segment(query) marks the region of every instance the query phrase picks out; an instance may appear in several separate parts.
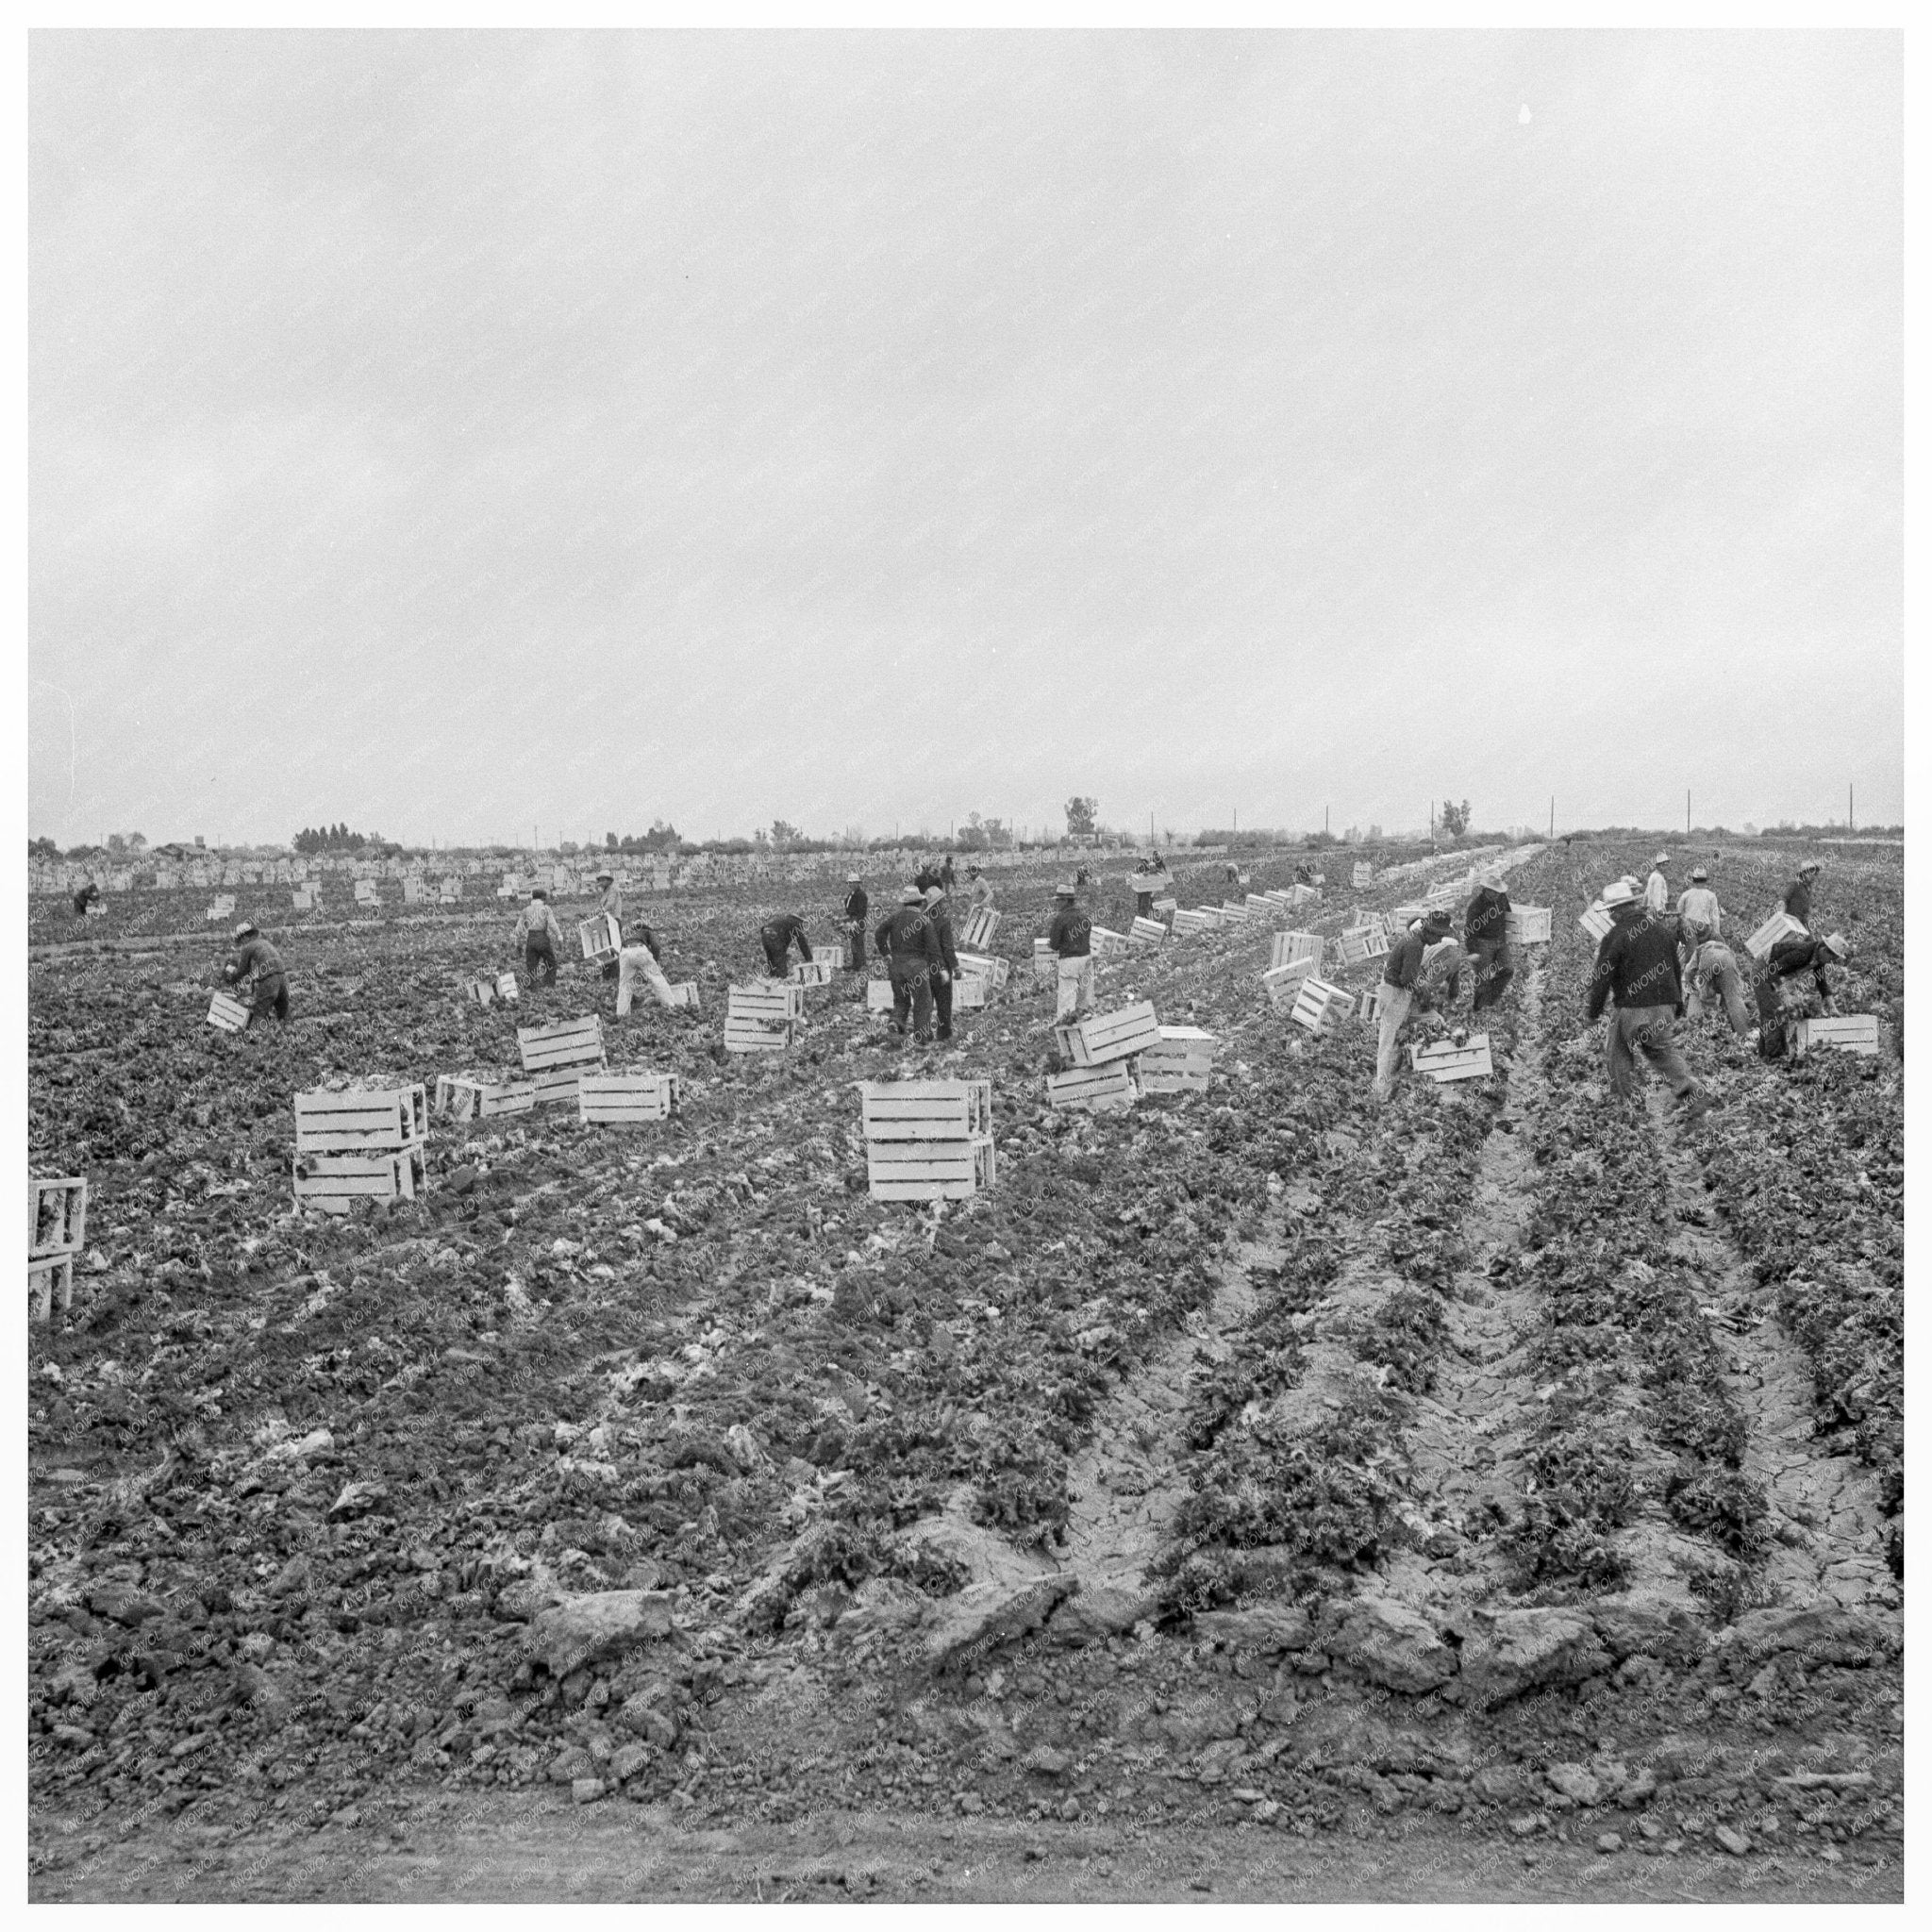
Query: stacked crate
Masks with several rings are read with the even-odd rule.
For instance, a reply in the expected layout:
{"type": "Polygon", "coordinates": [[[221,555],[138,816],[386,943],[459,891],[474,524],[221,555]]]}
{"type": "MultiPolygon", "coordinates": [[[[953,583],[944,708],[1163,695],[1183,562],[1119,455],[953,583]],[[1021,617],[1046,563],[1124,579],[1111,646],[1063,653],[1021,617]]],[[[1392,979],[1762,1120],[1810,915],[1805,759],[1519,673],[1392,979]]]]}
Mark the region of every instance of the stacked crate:
{"type": "Polygon", "coordinates": [[[585,961],[601,969],[615,961],[621,946],[621,935],[618,919],[608,912],[599,912],[578,923],[579,937],[585,961]]]}
{"type": "Polygon", "coordinates": [[[1152,1002],[1141,1002],[1123,1008],[1055,1027],[1055,1037],[1062,1058],[1074,1067],[1094,1067],[1127,1058],[1158,1043],[1160,1032],[1152,1002]]]}
{"type": "Polygon", "coordinates": [[[991,1122],[991,1080],[861,1083],[860,1091],[870,1191],[873,1199],[912,1201],[968,1198],[994,1182],[996,1166],[991,1122]]]}
{"type": "Polygon", "coordinates": [[[1217,1037],[1197,1027],[1159,1027],[1158,1043],[1142,1051],[1135,1062],[1134,1072],[1141,1092],[1148,1094],[1193,1093],[1207,1091],[1211,1074],[1214,1052],[1218,1044],[1217,1037]]]}
{"type": "Polygon", "coordinates": [[[1137,915],[1131,923],[1128,935],[1130,942],[1140,945],[1158,945],[1165,941],[1168,936],[1167,928],[1158,921],[1144,916],[1137,915]]]}
{"type": "Polygon", "coordinates": [[[975,950],[984,950],[992,944],[1004,915],[988,906],[970,913],[960,930],[960,937],[966,947],[975,950]]]}
{"type": "Polygon", "coordinates": [[[1309,975],[1298,989],[1291,1015],[1291,1020],[1318,1037],[1335,1034],[1353,1012],[1355,1000],[1341,988],[1309,975]]]}
{"type": "Polygon", "coordinates": [[[1507,941],[1513,945],[1525,945],[1550,942],[1553,931],[1553,917],[1551,908],[1529,906],[1513,906],[1506,919],[1505,933],[1507,941]]]}
{"type": "Polygon", "coordinates": [[[536,1087],[536,1105],[576,1104],[578,1079],[584,1071],[601,1071],[607,1065],[601,1018],[593,1014],[548,1025],[518,1029],[517,1035],[523,1070],[536,1087]]]}
{"type": "Polygon", "coordinates": [[[763,981],[751,986],[733,986],[729,989],[724,1044],[727,1052],[784,1051],[793,1042],[794,1029],[803,1017],[803,988],[785,982],[763,981]]]}
{"type": "Polygon", "coordinates": [[[217,989],[212,993],[206,1024],[225,1032],[239,1032],[247,1027],[251,1015],[251,1007],[224,991],[217,989]]]}
{"type": "Polygon", "coordinates": [[[1807,928],[1800,922],[1781,909],[1773,913],[1745,941],[1746,947],[1752,956],[1760,961],[1767,961],[1774,948],[1787,938],[1805,934],[1807,928]]]}
{"type": "Polygon", "coordinates": [[[1862,1056],[1875,1056],[1879,1049],[1877,1016],[1869,1015],[1814,1016],[1798,1020],[1794,1031],[1794,1049],[1801,1056],[1814,1047],[1830,1047],[1862,1056]]]}
{"type": "Polygon", "coordinates": [[[56,1304],[64,1311],[72,1307],[74,1258],[84,1243],[88,1188],[84,1178],[29,1178],[29,1248],[27,1265],[30,1319],[47,1322],[56,1304]]]}
{"type": "Polygon", "coordinates": [[[297,1205],[326,1213],[346,1214],[356,1200],[412,1199],[427,1186],[424,1153],[427,1131],[427,1104],[423,1085],[395,1089],[297,1092],[294,1096],[295,1141],[293,1190],[297,1205]]]}
{"type": "Polygon", "coordinates": [[[439,1075],[436,1087],[434,1103],[436,1114],[457,1122],[530,1111],[536,1104],[537,1091],[534,1083],[490,1081],[467,1076],[439,1075]]]}
{"type": "Polygon", "coordinates": [[[1410,1057],[1413,1070],[1441,1083],[1490,1076],[1493,1071],[1489,1036],[1478,1033],[1460,1045],[1445,1039],[1425,1046],[1410,1046],[1410,1057]]]}
{"type": "Polygon", "coordinates": [[[618,1073],[584,1073],[578,1081],[578,1111],[581,1124],[628,1125],[656,1123],[670,1119],[677,1095],[677,1076],[668,1074],[632,1071],[618,1073]]]}
{"type": "Polygon", "coordinates": [[[1321,935],[1304,931],[1290,931],[1274,935],[1271,945],[1270,970],[1276,969],[1305,960],[1309,962],[1310,970],[1320,972],[1324,943],[1321,935]]]}

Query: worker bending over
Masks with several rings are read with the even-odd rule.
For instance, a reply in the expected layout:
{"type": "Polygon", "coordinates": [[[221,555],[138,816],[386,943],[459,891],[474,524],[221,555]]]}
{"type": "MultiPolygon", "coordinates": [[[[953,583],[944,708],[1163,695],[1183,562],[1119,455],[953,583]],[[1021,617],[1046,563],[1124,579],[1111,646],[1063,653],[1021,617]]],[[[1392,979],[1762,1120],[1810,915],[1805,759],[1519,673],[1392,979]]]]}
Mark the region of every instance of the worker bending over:
{"type": "Polygon", "coordinates": [[[1477,887],[1465,910],[1464,947],[1473,964],[1475,979],[1472,1010],[1479,1012],[1500,1001],[1513,976],[1513,964],[1507,944],[1507,928],[1511,908],[1501,867],[1490,865],[1477,873],[1477,887]]]}
{"type": "Polygon", "coordinates": [[[810,962],[812,955],[804,921],[794,912],[775,916],[761,926],[759,935],[771,978],[786,978],[789,974],[789,955],[791,947],[795,942],[800,961],[810,962]]]}
{"type": "Polygon", "coordinates": [[[661,956],[655,934],[648,924],[634,923],[630,930],[630,944],[621,946],[616,960],[618,982],[615,1012],[620,1019],[630,1011],[635,987],[640,980],[650,988],[661,1007],[670,1008],[678,1004],[661,969],[661,956]]]}
{"type": "Polygon", "coordinates": [[[1449,938],[1450,913],[1437,908],[1413,924],[1392,948],[1385,961],[1379,1005],[1376,1069],[1373,1092],[1377,1103],[1385,1103],[1391,1097],[1402,1031],[1413,1010],[1427,1010],[1432,1003],[1428,989],[1424,984],[1424,962],[1428,949],[1449,938]]]}
{"type": "Polygon", "coordinates": [[[272,1011],[278,1022],[287,1024],[290,1005],[285,971],[278,951],[261,936],[253,922],[243,921],[235,927],[233,937],[237,949],[235,957],[223,967],[223,978],[239,987],[243,980],[252,980],[253,996],[249,1023],[272,1011]]]}

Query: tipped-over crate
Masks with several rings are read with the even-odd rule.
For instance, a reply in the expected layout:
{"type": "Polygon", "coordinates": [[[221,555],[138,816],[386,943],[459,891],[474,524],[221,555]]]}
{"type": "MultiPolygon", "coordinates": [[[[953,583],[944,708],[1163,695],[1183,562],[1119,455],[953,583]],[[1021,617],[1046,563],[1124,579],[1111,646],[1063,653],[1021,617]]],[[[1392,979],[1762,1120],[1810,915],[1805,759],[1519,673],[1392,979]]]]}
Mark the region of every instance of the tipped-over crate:
{"type": "Polygon", "coordinates": [[[1098,925],[1092,925],[1090,934],[1090,951],[1095,958],[1123,955],[1130,949],[1127,935],[1098,925]]]}
{"type": "Polygon", "coordinates": [[[1141,1003],[1054,1027],[1060,1057],[1074,1066],[1088,1067],[1122,1060],[1145,1050],[1158,1041],[1160,1030],[1152,1002],[1141,1003]]]}
{"type": "Polygon", "coordinates": [[[1215,1035],[1195,1027],[1161,1026],[1158,1042],[1139,1055],[1134,1070],[1140,1090],[1144,1094],[1190,1093],[1207,1091],[1218,1041],[1215,1035]]]}
{"type": "Polygon", "coordinates": [[[1807,929],[1803,924],[1783,910],[1774,913],[1746,939],[1745,945],[1750,954],[1761,962],[1767,960],[1775,946],[1788,938],[1804,935],[1807,929]]]}
{"type": "Polygon", "coordinates": [[[578,930],[584,960],[600,968],[614,961],[621,947],[621,933],[618,919],[608,912],[600,912],[579,922],[578,930]]]}
{"type": "Polygon", "coordinates": [[[1441,1083],[1490,1076],[1493,1071],[1489,1035],[1473,1035],[1460,1046],[1446,1039],[1424,1046],[1410,1046],[1411,1065],[1415,1072],[1441,1083]]]}
{"type": "Polygon", "coordinates": [[[378,1153],[420,1145],[427,1135],[427,1103],[423,1084],[390,1090],[358,1090],[297,1092],[293,1097],[296,1150],[301,1153],[378,1153]]]}
{"type": "Polygon", "coordinates": [[[965,972],[963,968],[955,977],[953,983],[953,1004],[955,1010],[981,1010],[987,1006],[990,991],[990,981],[980,974],[965,972]]]}
{"type": "Polygon", "coordinates": [[[835,968],[832,959],[816,957],[813,960],[797,962],[791,968],[790,983],[802,987],[828,986],[833,982],[835,968]]]}
{"type": "Polygon", "coordinates": [[[956,954],[962,973],[975,974],[987,980],[991,990],[995,991],[1005,989],[1009,980],[1011,962],[1006,957],[981,953],[961,948],[956,954]]]}
{"type": "Polygon", "coordinates": [[[676,1077],[667,1074],[636,1071],[614,1073],[583,1073],[578,1079],[579,1122],[588,1124],[631,1125],[657,1123],[670,1118],[676,1095],[676,1077]]]}
{"type": "Polygon", "coordinates": [[[75,1252],[84,1243],[88,1188],[84,1178],[68,1177],[28,1178],[29,1224],[29,1260],[75,1252]]]}
{"type": "Polygon", "coordinates": [[[860,1091],[870,1192],[875,1200],[963,1199],[992,1184],[995,1170],[991,1116],[991,1081],[862,1082],[860,1091]]]}
{"type": "Polygon", "coordinates": [[[785,1051],[792,1042],[795,1027],[802,1016],[803,988],[785,982],[764,981],[753,986],[733,986],[729,989],[724,1042],[726,1052],[785,1051]]]}
{"type": "Polygon", "coordinates": [[[1080,1108],[1094,1109],[1130,1107],[1137,1096],[1126,1060],[1119,1060],[1102,1066],[1078,1067],[1046,1075],[1046,1091],[1050,1106],[1056,1109],[1080,1108]]]}
{"type": "Polygon", "coordinates": [[[1875,1056],[1879,1050],[1878,1023],[1876,1015],[1810,1016],[1798,1021],[1794,1029],[1794,1050],[1801,1056],[1812,1048],[1831,1047],[1863,1056],[1875,1056]]]}
{"type": "Polygon", "coordinates": [[[993,941],[1004,915],[988,906],[970,913],[960,929],[959,938],[965,947],[978,950],[990,947],[993,941]]]}
{"type": "Polygon", "coordinates": [[[1305,931],[1294,930],[1274,934],[1271,942],[1270,969],[1275,969],[1307,959],[1312,971],[1320,972],[1324,946],[1322,936],[1305,931]]]}
{"type": "Polygon", "coordinates": [[[243,1030],[248,1025],[252,1008],[225,991],[217,990],[212,993],[206,1023],[219,1030],[232,1032],[243,1030]]]}
{"type": "Polygon", "coordinates": [[[64,1253],[30,1259],[27,1263],[27,1287],[30,1320],[48,1322],[55,1306],[65,1311],[72,1307],[74,1254],[64,1253]]]}
{"type": "Polygon", "coordinates": [[[1523,905],[1512,907],[1505,921],[1505,938],[1511,945],[1524,945],[1550,942],[1553,933],[1552,908],[1523,905]]]}
{"type": "Polygon", "coordinates": [[[1354,1010],[1354,998],[1340,987],[1311,976],[1302,982],[1291,1012],[1291,1020],[1318,1037],[1335,1033],[1354,1010]]]}
{"type": "Polygon", "coordinates": [[[488,1118],[531,1110],[536,1104],[537,1091],[532,1082],[493,1082],[466,1076],[440,1075],[437,1081],[434,1105],[436,1113],[458,1122],[477,1118],[488,1118]]]}
{"type": "Polygon", "coordinates": [[[1291,1010],[1304,982],[1311,976],[1318,976],[1315,959],[1304,958],[1268,969],[1261,975],[1261,981],[1271,1005],[1278,1009],[1291,1010]]]}
{"type": "Polygon", "coordinates": [[[1357,967],[1387,956],[1391,949],[1390,940],[1378,925],[1345,929],[1336,936],[1335,946],[1340,964],[1344,968],[1357,967]]]}
{"type": "Polygon", "coordinates": [[[425,1161],[420,1146],[398,1151],[365,1154],[298,1152],[293,1158],[293,1189],[297,1206],[324,1213],[347,1214],[358,1201],[377,1202],[414,1199],[425,1184],[425,1161]]]}

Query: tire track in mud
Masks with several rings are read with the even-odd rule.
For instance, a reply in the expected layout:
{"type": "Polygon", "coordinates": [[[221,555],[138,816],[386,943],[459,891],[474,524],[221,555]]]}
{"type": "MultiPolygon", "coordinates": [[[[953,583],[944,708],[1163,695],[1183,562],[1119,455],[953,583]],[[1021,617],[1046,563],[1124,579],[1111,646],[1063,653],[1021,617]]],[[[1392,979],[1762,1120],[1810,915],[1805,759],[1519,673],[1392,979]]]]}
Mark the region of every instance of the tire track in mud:
{"type": "Polygon", "coordinates": [[[1753,1273],[1715,1219],[1695,1159],[1654,1087],[1646,1095],[1673,1211],[1681,1227],[1673,1248],[1707,1285],[1706,1306],[1728,1332],[1724,1345],[1732,1364],[1726,1388],[1749,1424],[1742,1468],[1765,1494],[1773,1519],[1757,1574],[1773,1603],[1798,1607],[1820,1602],[1896,1621],[1902,1614],[1902,1593],[1886,1562],[1887,1520],[1881,1509],[1876,1476],[1855,1457],[1823,1453],[1811,1446],[1817,1435],[1811,1373],[1807,1357],[1777,1319],[1773,1293],[1757,1285],[1753,1273]]]}

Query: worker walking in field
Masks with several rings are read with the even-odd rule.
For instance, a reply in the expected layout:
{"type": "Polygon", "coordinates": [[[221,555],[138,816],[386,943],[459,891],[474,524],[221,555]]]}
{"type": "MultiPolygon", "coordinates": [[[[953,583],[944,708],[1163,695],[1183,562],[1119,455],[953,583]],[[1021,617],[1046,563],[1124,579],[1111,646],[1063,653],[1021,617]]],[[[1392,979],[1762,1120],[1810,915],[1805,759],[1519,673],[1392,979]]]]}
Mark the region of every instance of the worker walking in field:
{"type": "Polygon", "coordinates": [[[651,989],[661,1008],[672,1008],[678,1004],[661,969],[661,954],[653,929],[641,922],[632,925],[629,944],[621,946],[616,962],[618,984],[615,1011],[619,1019],[629,1014],[636,986],[641,982],[651,989]]]}
{"type": "Polygon", "coordinates": [[[1091,922],[1078,904],[1075,885],[1068,884],[1058,888],[1056,908],[1048,932],[1049,948],[1058,958],[1056,1024],[1060,1024],[1093,1010],[1094,976],[1091,947],[1091,922]]]}
{"type": "Polygon", "coordinates": [[[541,984],[555,986],[558,965],[556,947],[561,943],[563,936],[543,889],[534,889],[515,928],[513,941],[523,944],[526,978],[534,981],[541,970],[541,984]]]}
{"type": "Polygon", "coordinates": [[[899,908],[881,921],[874,935],[877,952],[887,961],[893,996],[892,1032],[903,1040],[909,1020],[916,1042],[923,1044],[931,1040],[933,1008],[932,991],[936,978],[947,971],[937,934],[924,910],[924,894],[918,887],[909,884],[901,891],[899,908]]]}
{"type": "Polygon", "coordinates": [[[810,962],[812,954],[804,921],[794,912],[775,916],[761,926],[759,935],[770,976],[774,978],[786,978],[789,974],[789,958],[791,947],[795,942],[800,961],[810,962]]]}
{"type": "Polygon", "coordinates": [[[867,919],[869,911],[869,900],[859,874],[855,873],[847,875],[848,893],[842,909],[847,930],[847,967],[862,976],[866,972],[867,919]]]}
{"type": "Polygon", "coordinates": [[[253,922],[243,921],[235,927],[233,937],[237,949],[236,956],[222,968],[225,980],[238,987],[245,980],[252,980],[253,995],[249,1024],[272,1011],[278,1022],[287,1024],[290,1004],[284,965],[276,949],[261,936],[253,922]]]}
{"type": "Polygon", "coordinates": [[[949,851],[944,857],[940,869],[939,882],[943,891],[950,895],[957,882],[957,874],[953,856],[949,851]]]}
{"type": "Polygon", "coordinates": [[[952,1039],[953,997],[958,971],[955,939],[947,897],[940,888],[931,888],[924,894],[924,913],[938,941],[944,970],[934,979],[934,1000],[937,1021],[937,1039],[943,1041],[952,1039]]]}
{"type": "Polygon", "coordinates": [[[1433,1002],[1424,980],[1424,958],[1431,946],[1439,945],[1449,936],[1451,917],[1445,908],[1435,908],[1412,924],[1389,953],[1384,965],[1377,1023],[1377,1053],[1374,1092],[1376,1103],[1385,1103],[1391,1097],[1403,1028],[1413,1011],[1428,1010],[1433,1002]]]}
{"type": "Polygon", "coordinates": [[[1500,1002],[1513,975],[1514,968],[1507,942],[1507,923],[1512,909],[1501,868],[1491,864],[1477,873],[1477,887],[1465,910],[1463,945],[1474,967],[1475,982],[1473,997],[1473,1011],[1479,1012],[1500,1002]]]}
{"type": "Polygon", "coordinates": [[[1678,958],[1679,927],[1674,916],[1651,912],[1621,879],[1602,895],[1613,925],[1600,944],[1586,1004],[1587,1016],[1592,1023],[1604,1015],[1607,1002],[1616,1001],[1606,1041],[1606,1071],[1612,1093],[1622,1099],[1635,1092],[1635,1057],[1640,1053],[1670,1084],[1687,1118],[1698,1118],[1713,1104],[1688,1070],[1674,1042],[1674,1024],[1685,1011],[1678,958]]]}
{"type": "Polygon", "coordinates": [[[1651,913],[1665,914],[1670,910],[1671,898],[1666,870],[1670,862],[1668,853],[1658,853],[1653,862],[1653,869],[1645,884],[1643,898],[1644,908],[1651,913]]]}
{"type": "Polygon", "coordinates": [[[1677,900],[1676,912],[1681,921],[1697,923],[1710,939],[1722,939],[1722,911],[1716,893],[1709,888],[1707,869],[1700,865],[1692,868],[1689,875],[1690,885],[1677,900]]]}

